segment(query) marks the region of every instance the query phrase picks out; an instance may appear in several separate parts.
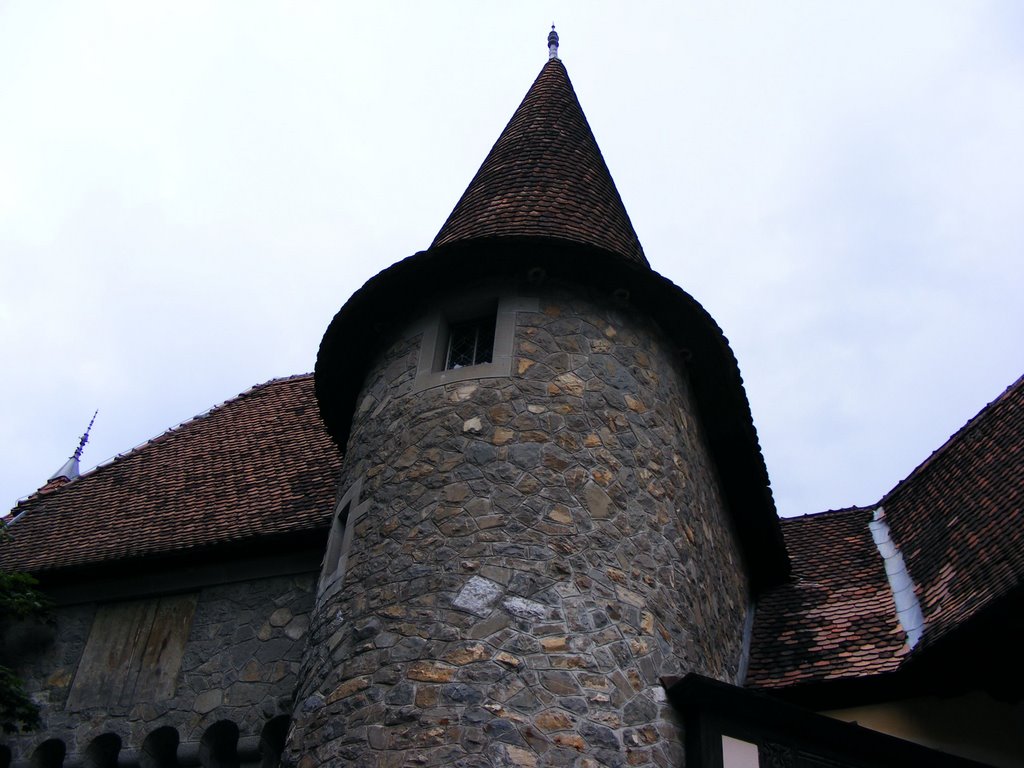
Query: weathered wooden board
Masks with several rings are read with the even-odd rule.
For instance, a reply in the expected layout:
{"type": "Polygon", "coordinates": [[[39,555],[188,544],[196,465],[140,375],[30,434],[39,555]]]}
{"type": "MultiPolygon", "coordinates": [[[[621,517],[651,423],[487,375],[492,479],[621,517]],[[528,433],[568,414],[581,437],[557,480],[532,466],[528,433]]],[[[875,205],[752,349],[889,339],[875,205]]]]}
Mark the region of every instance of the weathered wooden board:
{"type": "Polygon", "coordinates": [[[95,707],[129,706],[140,701],[153,701],[172,698],[198,595],[188,594],[104,605],[98,609],[68,697],[66,708],[71,711],[95,707]]]}
{"type": "Polygon", "coordinates": [[[140,669],[131,697],[131,703],[148,700],[157,701],[174,697],[177,680],[198,596],[194,593],[162,598],[152,625],[148,639],[139,657],[140,669]]]}

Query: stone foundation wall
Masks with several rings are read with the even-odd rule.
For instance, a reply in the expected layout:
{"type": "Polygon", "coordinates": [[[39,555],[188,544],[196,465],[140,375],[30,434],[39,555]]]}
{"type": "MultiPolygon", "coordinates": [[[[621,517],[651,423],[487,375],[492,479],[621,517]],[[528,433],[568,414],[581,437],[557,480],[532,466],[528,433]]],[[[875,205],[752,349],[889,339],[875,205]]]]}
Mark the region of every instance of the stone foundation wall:
{"type": "Polygon", "coordinates": [[[541,312],[518,312],[512,377],[473,380],[412,392],[420,337],[404,338],[391,346],[368,376],[357,408],[342,474],[342,493],[361,478],[361,513],[348,521],[354,528],[343,587],[329,594],[314,614],[285,764],[309,768],[324,765],[580,766],[681,765],[680,737],[657,678],[692,671],[734,683],[748,598],[746,580],[683,370],[659,330],[633,310],[613,307],[607,300],[550,286],[539,294],[541,312]]]}
{"type": "Polygon", "coordinates": [[[208,587],[187,594],[98,605],[94,602],[55,609],[52,628],[21,626],[6,639],[31,697],[42,706],[43,727],[38,733],[0,737],[17,764],[30,758],[42,741],[59,739],[67,750],[65,765],[80,765],[90,746],[120,742],[122,764],[139,759],[144,741],[159,728],[174,728],[180,741],[176,754],[181,765],[198,765],[201,743],[211,727],[221,722],[207,748],[257,754],[267,721],[289,715],[313,598],[314,574],[297,576],[282,576],[208,587]],[[237,733],[238,747],[229,745],[237,733]]]}

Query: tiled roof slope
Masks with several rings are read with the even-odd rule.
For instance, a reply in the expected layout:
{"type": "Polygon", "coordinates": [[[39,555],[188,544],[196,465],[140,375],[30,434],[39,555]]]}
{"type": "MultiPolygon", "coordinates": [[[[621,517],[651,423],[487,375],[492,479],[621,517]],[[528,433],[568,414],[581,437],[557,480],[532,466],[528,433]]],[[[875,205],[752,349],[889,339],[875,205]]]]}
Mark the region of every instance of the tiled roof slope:
{"type": "Polygon", "coordinates": [[[915,655],[967,621],[1014,588],[1024,584],[1024,377],[1020,378],[883,499],[886,517],[915,584],[925,619],[925,633],[915,655]]]}
{"type": "Polygon", "coordinates": [[[68,567],[84,566],[313,529],[326,525],[334,499],[340,459],[319,418],[311,374],[271,381],[258,386],[56,490],[31,497],[13,511],[22,516],[9,528],[14,540],[0,547],[0,566],[40,573],[68,567]]]}
{"type": "Polygon", "coordinates": [[[783,533],[792,564],[792,581],[767,592],[759,600],[755,617],[747,685],[757,688],[775,688],[876,674],[896,669],[905,651],[905,636],[896,619],[896,611],[884,568],[868,527],[873,510],[855,508],[781,520],[783,533]]]}
{"type": "Polygon", "coordinates": [[[939,640],[970,624],[972,619],[1024,584],[1024,376],[960,430],[881,501],[892,537],[906,561],[926,620],[923,637],[911,653],[906,650],[882,560],[867,528],[875,509],[851,509],[780,521],[793,568],[793,581],[767,592],[758,603],[747,684],[754,687],[777,688],[856,678],[898,671],[903,663],[920,656],[939,640]]]}
{"type": "Polygon", "coordinates": [[[563,65],[559,59],[549,59],[432,244],[433,247],[477,238],[519,236],[558,238],[605,249],[645,266],[647,260],[563,65]]]}

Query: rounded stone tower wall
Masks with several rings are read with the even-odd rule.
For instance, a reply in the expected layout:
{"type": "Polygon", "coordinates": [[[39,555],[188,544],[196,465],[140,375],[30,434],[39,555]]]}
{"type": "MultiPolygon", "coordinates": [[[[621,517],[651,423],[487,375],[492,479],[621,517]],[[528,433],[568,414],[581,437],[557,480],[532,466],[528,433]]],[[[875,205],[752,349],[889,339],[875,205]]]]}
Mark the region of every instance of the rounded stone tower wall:
{"type": "Polygon", "coordinates": [[[658,679],[691,671],[735,683],[749,596],[744,569],[679,355],[645,314],[585,289],[546,284],[531,287],[498,335],[512,333],[504,374],[488,365],[485,378],[473,378],[471,366],[451,373],[457,381],[422,387],[447,376],[437,371],[425,379],[423,344],[446,333],[430,319],[411,324],[377,359],[358,399],[341,476],[339,504],[300,682],[286,763],[306,767],[326,765],[453,765],[457,766],[680,765],[680,736],[658,679]]]}

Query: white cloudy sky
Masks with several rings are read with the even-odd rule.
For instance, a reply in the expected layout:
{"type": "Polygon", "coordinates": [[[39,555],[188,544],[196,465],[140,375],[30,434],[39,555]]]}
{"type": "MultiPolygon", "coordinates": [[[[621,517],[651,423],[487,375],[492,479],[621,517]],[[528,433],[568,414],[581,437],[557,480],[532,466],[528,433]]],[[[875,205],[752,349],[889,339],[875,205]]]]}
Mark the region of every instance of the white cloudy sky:
{"type": "Polygon", "coordinates": [[[0,423],[0,507],[38,488],[66,458],[95,408],[101,409],[82,467],[88,468],[261,381],[311,369],[321,334],[340,304],[373,273],[428,245],[546,59],[547,26],[557,21],[569,73],[653,267],[692,293],[720,321],[740,362],[780,511],[789,515],[875,501],[1024,371],[1024,5],[1016,0],[638,3],[550,2],[490,3],[46,2],[0,0],[0,423]]]}

